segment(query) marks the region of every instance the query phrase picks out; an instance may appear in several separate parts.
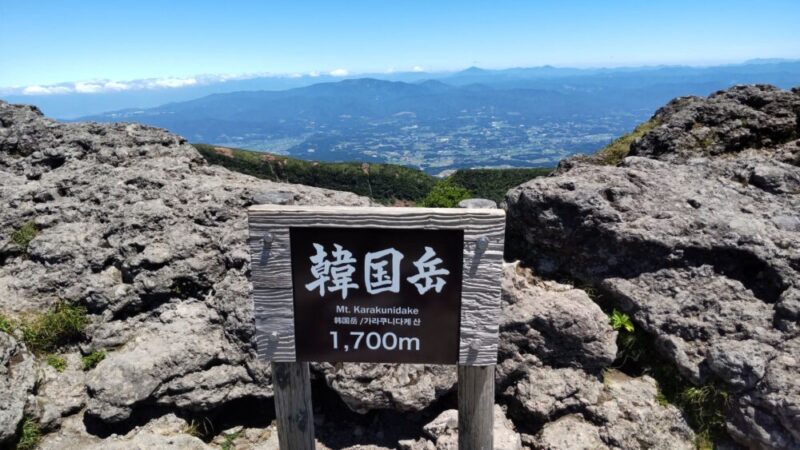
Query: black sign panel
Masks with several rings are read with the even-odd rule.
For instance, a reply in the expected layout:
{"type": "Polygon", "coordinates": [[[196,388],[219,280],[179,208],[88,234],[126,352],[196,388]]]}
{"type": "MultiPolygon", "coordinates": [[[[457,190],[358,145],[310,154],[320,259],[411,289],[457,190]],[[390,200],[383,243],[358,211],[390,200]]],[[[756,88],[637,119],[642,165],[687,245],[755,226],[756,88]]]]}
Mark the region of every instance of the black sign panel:
{"type": "Polygon", "coordinates": [[[458,362],[463,252],[463,230],[350,229],[344,228],[290,228],[296,347],[297,361],[426,363],[453,364],[458,362]]]}

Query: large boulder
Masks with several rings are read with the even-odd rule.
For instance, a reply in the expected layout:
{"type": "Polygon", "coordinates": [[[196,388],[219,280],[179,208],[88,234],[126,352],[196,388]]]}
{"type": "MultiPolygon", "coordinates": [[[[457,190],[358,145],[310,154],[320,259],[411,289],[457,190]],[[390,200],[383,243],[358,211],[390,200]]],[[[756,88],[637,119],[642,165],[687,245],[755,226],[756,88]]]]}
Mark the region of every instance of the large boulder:
{"type": "Polygon", "coordinates": [[[174,407],[179,410],[200,412],[211,410],[237,398],[268,398],[272,396],[271,388],[264,383],[257,383],[256,373],[247,371],[248,365],[256,366],[225,338],[224,329],[219,325],[221,319],[216,311],[199,302],[183,302],[164,306],[155,311],[159,321],[149,321],[138,327],[121,348],[110,353],[89,375],[86,384],[91,397],[86,414],[107,423],[116,423],[128,419],[133,409],[142,404],[156,404],[174,407]]]}
{"type": "Polygon", "coordinates": [[[797,392],[800,380],[780,375],[790,371],[800,372],[794,340],[800,330],[798,298],[800,279],[800,143],[797,139],[800,93],[753,85],[718,93],[706,98],[677,99],[652,118],[658,125],[631,146],[633,154],[617,166],[603,166],[579,159],[563,166],[556,176],[535,179],[508,192],[508,254],[520,258],[543,276],[566,276],[597,287],[612,304],[631,315],[638,326],[653,335],[660,354],[676,365],[687,379],[699,384],[719,379],[726,384],[736,399],[727,424],[732,436],[746,445],[769,448],[800,446],[795,430],[800,429],[797,392]],[[711,137],[707,149],[700,134],[711,137]]]}
{"type": "Polygon", "coordinates": [[[502,287],[503,308],[500,329],[500,361],[521,354],[532,354],[549,366],[581,368],[591,372],[599,370],[612,364],[616,357],[616,333],[608,323],[608,318],[584,291],[571,286],[538,278],[528,269],[516,262],[504,264],[502,287]]]}
{"type": "Polygon", "coordinates": [[[616,371],[610,371],[606,376],[601,400],[581,413],[566,415],[546,424],[537,435],[528,440],[534,447],[545,450],[600,449],[641,450],[666,448],[678,450],[682,449],[690,450],[695,448],[695,435],[682,418],[680,411],[673,406],[660,404],[657,399],[657,384],[651,377],[630,378],[616,371]]]}

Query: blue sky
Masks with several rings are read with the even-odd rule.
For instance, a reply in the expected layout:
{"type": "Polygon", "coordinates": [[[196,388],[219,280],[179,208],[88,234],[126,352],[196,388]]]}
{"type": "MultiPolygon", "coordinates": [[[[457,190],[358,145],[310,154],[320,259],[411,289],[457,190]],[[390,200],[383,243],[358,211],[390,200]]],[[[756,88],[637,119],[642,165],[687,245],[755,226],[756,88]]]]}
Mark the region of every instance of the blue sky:
{"type": "Polygon", "coordinates": [[[489,68],[551,64],[559,66],[614,66],[671,64],[704,65],[737,62],[752,58],[800,58],[800,0],[724,1],[499,1],[295,1],[290,2],[250,1],[74,1],[0,0],[0,87],[17,87],[86,80],[131,80],[147,78],[186,77],[202,74],[345,72],[352,73],[421,69],[428,71],[456,70],[473,65],[489,68]]]}

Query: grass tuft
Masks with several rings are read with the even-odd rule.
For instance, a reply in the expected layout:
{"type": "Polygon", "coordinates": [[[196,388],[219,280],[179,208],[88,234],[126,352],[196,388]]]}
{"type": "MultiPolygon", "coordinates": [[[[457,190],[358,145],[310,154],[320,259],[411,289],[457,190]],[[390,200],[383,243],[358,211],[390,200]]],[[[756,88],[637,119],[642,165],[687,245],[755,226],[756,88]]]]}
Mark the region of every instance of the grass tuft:
{"type": "Polygon", "coordinates": [[[105,359],[107,353],[103,350],[96,350],[87,355],[82,357],[83,369],[84,371],[88,371],[94,369],[101,361],[105,359]]]}
{"type": "Polygon", "coordinates": [[[192,420],[184,427],[183,432],[194,437],[201,438],[204,436],[201,430],[198,421],[192,420]]]}
{"type": "Polygon", "coordinates": [[[47,364],[49,365],[59,372],[63,372],[66,368],[67,364],[66,360],[62,357],[54,354],[49,354],[51,355],[47,355],[46,360],[47,364]]]}
{"type": "Polygon", "coordinates": [[[23,252],[27,253],[30,242],[38,235],[39,231],[38,227],[32,222],[27,222],[11,234],[11,241],[17,245],[23,252]]]}
{"type": "Polygon", "coordinates": [[[30,417],[25,417],[23,421],[22,430],[20,437],[16,445],[16,450],[34,450],[38,445],[41,438],[41,431],[36,421],[30,417]]]}
{"type": "Polygon", "coordinates": [[[51,352],[62,346],[81,339],[85,328],[88,323],[88,319],[85,308],[64,303],[60,303],[55,309],[42,314],[36,314],[23,319],[20,324],[23,336],[23,340],[30,351],[40,355],[44,353],[51,352]]]}

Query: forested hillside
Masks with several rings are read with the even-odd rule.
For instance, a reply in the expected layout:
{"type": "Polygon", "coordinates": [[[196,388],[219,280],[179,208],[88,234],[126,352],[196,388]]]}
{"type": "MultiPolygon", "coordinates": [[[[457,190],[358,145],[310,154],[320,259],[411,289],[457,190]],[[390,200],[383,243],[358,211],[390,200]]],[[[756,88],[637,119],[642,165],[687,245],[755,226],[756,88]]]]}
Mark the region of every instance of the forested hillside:
{"type": "MultiPolygon", "coordinates": [[[[194,144],[196,148],[209,163],[220,165],[232,170],[265,179],[352,192],[369,197],[381,203],[405,202],[412,204],[423,201],[435,186],[443,181],[418,169],[392,164],[373,164],[356,162],[330,163],[302,160],[274,154],[203,144],[194,144]]],[[[548,174],[552,169],[482,169],[460,170],[444,180],[449,180],[449,184],[466,189],[471,197],[486,198],[500,202],[509,189],[533,178],[548,174]]]]}

